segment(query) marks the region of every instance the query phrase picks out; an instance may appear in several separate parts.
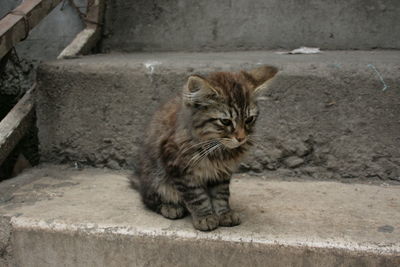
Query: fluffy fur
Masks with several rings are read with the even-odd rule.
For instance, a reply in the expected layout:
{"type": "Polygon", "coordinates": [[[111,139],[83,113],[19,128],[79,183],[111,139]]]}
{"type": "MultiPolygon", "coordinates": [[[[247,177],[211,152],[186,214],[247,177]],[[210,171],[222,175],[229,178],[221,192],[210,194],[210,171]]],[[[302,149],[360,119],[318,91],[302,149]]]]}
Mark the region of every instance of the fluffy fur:
{"type": "Polygon", "coordinates": [[[147,132],[141,157],[139,179],[140,191],[143,201],[147,207],[170,219],[177,219],[183,217],[189,212],[192,216],[194,228],[205,231],[213,230],[219,226],[234,226],[240,224],[240,217],[229,207],[229,185],[231,176],[242,157],[252,144],[251,137],[255,123],[259,114],[257,103],[257,95],[277,72],[276,67],[264,66],[247,72],[243,71],[236,73],[222,72],[212,73],[206,77],[194,75],[189,77],[181,96],[171,100],[159,110],[155,114],[147,132]]]}

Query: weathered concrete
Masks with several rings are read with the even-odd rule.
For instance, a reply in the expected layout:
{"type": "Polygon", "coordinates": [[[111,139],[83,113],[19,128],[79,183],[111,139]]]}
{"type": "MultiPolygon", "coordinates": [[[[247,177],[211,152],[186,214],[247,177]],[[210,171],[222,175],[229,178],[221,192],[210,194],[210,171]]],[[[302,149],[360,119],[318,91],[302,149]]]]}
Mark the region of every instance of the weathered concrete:
{"type": "Polygon", "coordinates": [[[10,217],[1,215],[0,218],[0,266],[5,267],[12,266],[13,262],[14,263],[12,255],[11,242],[11,229],[12,229],[10,221],[11,219],[10,217]]]}
{"type": "Polygon", "coordinates": [[[379,52],[360,52],[328,52],[313,56],[295,55],[279,55],[271,52],[209,53],[146,53],[101,55],[47,63],[41,66],[38,77],[39,81],[37,104],[38,123],[42,160],[56,162],[75,162],[96,166],[106,166],[112,168],[134,168],[146,125],[158,105],[179,92],[189,74],[231,69],[238,70],[265,63],[279,66],[281,71],[268,92],[261,100],[261,114],[258,126],[259,143],[242,169],[258,172],[265,170],[277,170],[271,175],[297,176],[309,176],[327,178],[372,178],[400,180],[400,108],[398,100],[400,96],[400,53],[395,51],[379,52]],[[385,90],[379,74],[389,88],[385,90]]]}
{"type": "Polygon", "coordinates": [[[107,8],[105,40],[103,46],[104,51],[218,51],[241,50],[270,49],[283,48],[292,49],[302,46],[314,46],[326,49],[361,49],[384,48],[400,48],[400,2],[396,0],[355,0],[341,1],[319,0],[296,1],[292,0],[235,0],[206,1],[188,0],[153,1],[143,0],[138,1],[124,0],[108,0],[107,8]]]}
{"type": "Polygon", "coordinates": [[[286,182],[275,180],[248,179],[246,175],[237,176],[232,183],[232,206],[241,213],[243,224],[233,228],[220,228],[208,234],[194,230],[188,217],[181,220],[171,221],[143,208],[137,192],[130,188],[126,173],[94,169],[76,170],[64,167],[46,166],[29,171],[17,178],[0,184],[0,196],[8,196],[0,201],[0,215],[8,217],[11,224],[11,235],[8,239],[17,266],[207,266],[399,266],[400,259],[400,187],[385,185],[345,184],[333,182],[286,182]]]}

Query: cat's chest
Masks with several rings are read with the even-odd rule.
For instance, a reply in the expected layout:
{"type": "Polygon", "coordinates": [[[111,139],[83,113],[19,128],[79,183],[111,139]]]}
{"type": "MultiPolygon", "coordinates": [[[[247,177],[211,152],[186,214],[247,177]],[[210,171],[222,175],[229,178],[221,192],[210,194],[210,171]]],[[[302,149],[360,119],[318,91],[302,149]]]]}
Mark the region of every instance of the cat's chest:
{"type": "Polygon", "coordinates": [[[208,158],[205,158],[196,165],[192,170],[192,174],[194,178],[199,180],[205,182],[223,179],[227,177],[231,176],[232,172],[237,168],[238,162],[232,159],[228,160],[212,160],[208,158]]]}

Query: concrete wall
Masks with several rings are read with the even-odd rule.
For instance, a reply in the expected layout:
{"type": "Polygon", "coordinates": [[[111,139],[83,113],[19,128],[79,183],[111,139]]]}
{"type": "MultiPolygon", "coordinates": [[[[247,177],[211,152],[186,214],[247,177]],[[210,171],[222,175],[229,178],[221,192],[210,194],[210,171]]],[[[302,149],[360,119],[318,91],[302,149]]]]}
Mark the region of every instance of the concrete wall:
{"type": "Polygon", "coordinates": [[[80,164],[101,167],[133,169],[139,160],[139,150],[143,143],[143,135],[152,115],[159,105],[180,92],[188,76],[192,74],[206,74],[212,71],[249,69],[260,64],[276,65],[281,70],[270,89],[260,101],[260,118],[257,123],[256,146],[252,149],[248,159],[242,166],[241,170],[259,172],[268,171],[274,177],[355,178],[400,180],[400,101],[400,54],[395,51],[368,51],[338,52],[334,51],[312,56],[296,55],[278,55],[272,52],[181,53],[144,53],[99,55],[76,59],[62,60],[42,64],[38,72],[37,110],[41,160],[47,162],[80,164]],[[380,74],[389,88],[383,91],[380,74]],[[373,66],[379,71],[379,75],[369,66],[373,66]]]}
{"type": "Polygon", "coordinates": [[[354,0],[342,1],[320,0],[305,0],[301,1],[291,0],[222,0],[218,1],[210,0],[170,0],[166,1],[144,0],[108,0],[106,19],[106,37],[102,50],[134,51],[171,50],[175,51],[188,50],[247,50],[283,48],[292,49],[301,46],[316,46],[325,49],[361,49],[384,48],[400,48],[400,0],[354,0]]]}

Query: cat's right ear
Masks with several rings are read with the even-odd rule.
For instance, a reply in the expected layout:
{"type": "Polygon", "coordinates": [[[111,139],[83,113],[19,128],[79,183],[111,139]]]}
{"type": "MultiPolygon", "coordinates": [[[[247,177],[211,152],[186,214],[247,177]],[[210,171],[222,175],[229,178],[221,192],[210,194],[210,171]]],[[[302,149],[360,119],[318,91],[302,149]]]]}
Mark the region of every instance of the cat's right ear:
{"type": "Polygon", "coordinates": [[[268,85],[271,80],[278,72],[278,68],[271,66],[266,65],[251,70],[246,72],[245,70],[241,72],[250,84],[254,94],[258,94],[259,93],[268,87],[268,85]]]}
{"type": "Polygon", "coordinates": [[[193,75],[188,78],[188,80],[186,86],[184,87],[183,94],[183,98],[186,103],[196,103],[201,102],[208,96],[218,94],[218,91],[214,88],[212,86],[206,79],[198,75],[193,75]]]}

